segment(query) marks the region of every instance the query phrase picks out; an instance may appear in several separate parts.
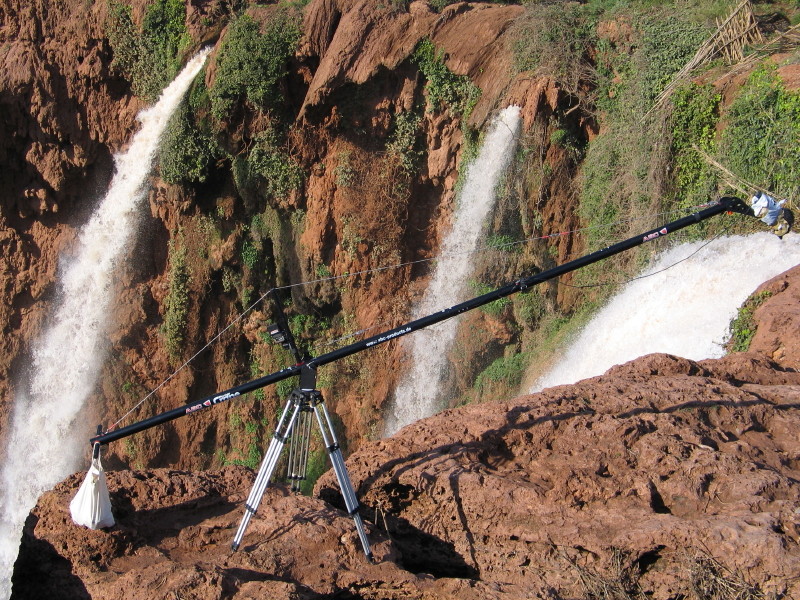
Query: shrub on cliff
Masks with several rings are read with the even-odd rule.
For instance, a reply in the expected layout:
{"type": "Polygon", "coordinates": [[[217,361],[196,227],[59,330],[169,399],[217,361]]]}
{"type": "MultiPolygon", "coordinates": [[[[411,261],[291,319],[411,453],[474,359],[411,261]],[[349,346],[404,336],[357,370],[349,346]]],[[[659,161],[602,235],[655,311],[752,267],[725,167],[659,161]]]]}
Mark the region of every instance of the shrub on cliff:
{"type": "Polygon", "coordinates": [[[188,319],[189,299],[189,293],[188,288],[190,276],[189,269],[186,262],[186,252],[184,248],[177,248],[171,241],[169,249],[169,291],[164,303],[165,309],[162,331],[165,338],[165,345],[169,356],[172,361],[177,363],[182,355],[184,349],[183,345],[186,335],[186,327],[188,319]]]}
{"type": "Polygon", "coordinates": [[[231,23],[226,37],[220,48],[214,85],[209,91],[213,116],[220,121],[226,119],[238,102],[245,100],[257,108],[271,108],[281,101],[280,83],[288,71],[288,63],[294,52],[301,35],[299,13],[288,6],[280,8],[269,22],[265,24],[263,34],[258,22],[246,14],[239,17],[231,23]]]}
{"type": "Polygon", "coordinates": [[[106,25],[106,31],[114,53],[113,65],[120,70],[130,82],[134,93],[150,101],[155,100],[166,85],[176,76],[181,64],[180,55],[189,45],[191,41],[185,25],[185,7],[182,0],[157,0],[147,8],[140,30],[133,22],[131,7],[124,3],[112,0],[106,25]]]}
{"type": "Polygon", "coordinates": [[[467,76],[454,74],[447,66],[444,61],[445,56],[443,51],[437,49],[431,40],[426,38],[419,43],[413,55],[413,60],[419,68],[426,80],[425,90],[427,95],[428,106],[430,110],[447,109],[457,116],[462,116],[466,121],[480,94],[480,88],[473,84],[467,76]]]}
{"type": "Polygon", "coordinates": [[[756,310],[760,306],[774,294],[766,290],[761,292],[752,294],[737,310],[737,315],[731,321],[729,325],[729,338],[725,343],[725,349],[729,352],[747,352],[754,337],[757,329],[757,324],[754,318],[754,314],[756,310]]]}
{"type": "Polygon", "coordinates": [[[237,156],[232,162],[232,174],[238,190],[245,197],[258,190],[266,197],[277,200],[285,198],[293,191],[301,188],[304,180],[304,174],[299,164],[282,147],[279,135],[272,127],[256,135],[253,139],[253,145],[248,153],[237,156]]]}
{"type": "Polygon", "coordinates": [[[206,181],[210,164],[222,154],[218,145],[210,131],[198,126],[189,102],[184,101],[170,119],[158,151],[158,159],[161,177],[166,182],[176,184],[206,181]]]}

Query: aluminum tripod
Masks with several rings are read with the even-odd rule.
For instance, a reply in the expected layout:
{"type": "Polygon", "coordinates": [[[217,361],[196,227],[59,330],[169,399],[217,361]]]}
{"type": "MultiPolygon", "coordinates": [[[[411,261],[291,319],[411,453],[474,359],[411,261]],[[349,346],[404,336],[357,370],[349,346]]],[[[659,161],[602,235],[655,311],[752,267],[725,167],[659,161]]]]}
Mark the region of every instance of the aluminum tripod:
{"type": "Polygon", "coordinates": [[[361,516],[358,512],[359,504],[344,462],[343,456],[321,393],[315,387],[316,374],[313,368],[305,366],[301,374],[301,387],[293,390],[288,399],[245,505],[245,512],[232,544],[233,551],[237,551],[252,516],[256,512],[273,473],[284,446],[290,443],[288,473],[294,491],[299,489],[300,481],[304,479],[308,460],[312,418],[311,413],[315,415],[348,512],[353,518],[365,555],[372,562],[372,554],[361,516]]]}

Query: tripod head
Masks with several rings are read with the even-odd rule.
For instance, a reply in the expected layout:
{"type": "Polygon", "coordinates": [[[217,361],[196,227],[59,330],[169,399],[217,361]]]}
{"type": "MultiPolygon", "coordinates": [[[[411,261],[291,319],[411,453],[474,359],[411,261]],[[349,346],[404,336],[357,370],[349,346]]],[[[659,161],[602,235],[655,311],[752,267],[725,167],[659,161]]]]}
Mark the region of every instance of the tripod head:
{"type": "Polygon", "coordinates": [[[275,308],[276,322],[267,326],[268,333],[272,339],[291,352],[297,364],[305,362],[306,358],[299,349],[286,319],[277,289],[273,288],[269,293],[272,298],[275,308]]]}

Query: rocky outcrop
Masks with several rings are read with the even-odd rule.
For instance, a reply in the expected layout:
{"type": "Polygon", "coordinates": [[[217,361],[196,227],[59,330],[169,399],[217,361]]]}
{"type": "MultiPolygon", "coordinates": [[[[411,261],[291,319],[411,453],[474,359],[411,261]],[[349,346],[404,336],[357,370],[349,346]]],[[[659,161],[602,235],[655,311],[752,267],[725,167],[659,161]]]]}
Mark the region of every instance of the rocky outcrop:
{"type": "Polygon", "coordinates": [[[91,200],[83,196],[90,187],[85,184],[97,162],[109,168],[110,151],[120,146],[127,138],[135,123],[134,118],[140,104],[129,96],[127,83],[110,70],[111,52],[102,30],[108,4],[99,2],[84,6],[69,2],[11,1],[0,8],[0,39],[2,46],[0,77],[0,104],[5,115],[0,127],[0,160],[5,167],[0,174],[0,183],[5,191],[3,207],[5,216],[40,216],[64,208],[75,210],[74,202],[91,200]]]}
{"type": "Polygon", "coordinates": [[[374,77],[382,70],[393,70],[410,57],[416,46],[424,38],[429,38],[444,55],[447,66],[457,75],[467,75],[482,90],[481,97],[473,111],[471,121],[476,124],[482,124],[491,110],[495,109],[514,79],[506,33],[511,24],[525,9],[520,6],[494,6],[482,3],[457,3],[446,7],[439,13],[432,10],[427,2],[417,1],[410,3],[407,10],[402,10],[389,3],[377,3],[366,0],[322,0],[312,4],[306,15],[307,53],[319,57],[319,65],[313,75],[301,111],[301,117],[309,107],[323,103],[332,90],[346,82],[362,84],[374,77]]]}
{"type": "MultiPolygon", "coordinates": [[[[800,565],[797,543],[800,523],[794,510],[800,494],[796,487],[798,446],[791,431],[797,421],[800,375],[781,371],[764,358],[747,355],[697,363],[665,355],[652,355],[611,370],[604,376],[506,403],[492,403],[444,413],[404,429],[392,439],[367,447],[350,458],[349,464],[365,505],[382,509],[389,533],[409,569],[524,586],[544,585],[565,597],[581,597],[575,580],[587,572],[611,582],[629,572],[631,592],[638,586],[652,598],[671,598],[691,592],[688,570],[697,557],[714,560],[767,591],[796,596],[790,576],[800,565]]],[[[333,483],[328,475],[318,486],[322,497],[335,501],[333,483]]]]}
{"type": "MultiPolygon", "coordinates": [[[[332,473],[325,474],[316,487],[318,498],[292,496],[283,487],[269,488],[237,554],[228,549],[254,474],[242,467],[197,474],[164,470],[109,473],[111,495],[118,523],[108,531],[90,531],[71,525],[67,506],[82,477],[76,474],[43,496],[28,520],[14,577],[14,599],[46,597],[68,588],[74,597],[147,597],[245,598],[267,595],[296,598],[585,598],[612,589],[617,597],[696,598],[720,585],[788,598],[800,596],[800,519],[798,515],[800,464],[800,374],[757,352],[696,362],[669,355],[650,355],[613,368],[602,376],[509,401],[487,403],[451,410],[404,428],[392,438],[364,445],[346,461],[362,504],[377,564],[366,563],[350,520],[343,510],[332,473]]],[[[797,326],[770,327],[769,323],[795,321],[776,317],[779,307],[793,316],[798,305],[787,301],[800,273],[797,269],[765,285],[781,287],[761,308],[759,329],[773,329],[780,345],[798,336],[797,326]]]]}
{"type": "Polygon", "coordinates": [[[755,291],[754,295],[769,295],[769,300],[757,307],[753,319],[759,324],[750,344],[750,350],[766,355],[786,368],[800,370],[800,338],[786,333],[800,330],[800,314],[797,309],[800,304],[800,282],[798,278],[799,268],[795,268],[780,276],[766,282],[755,291]]]}

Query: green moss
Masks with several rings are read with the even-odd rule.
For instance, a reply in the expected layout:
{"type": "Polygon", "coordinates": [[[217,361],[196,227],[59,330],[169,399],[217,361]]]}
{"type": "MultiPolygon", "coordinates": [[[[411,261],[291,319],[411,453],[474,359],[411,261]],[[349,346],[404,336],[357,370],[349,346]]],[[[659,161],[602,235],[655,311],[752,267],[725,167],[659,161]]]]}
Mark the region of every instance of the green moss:
{"type": "Polygon", "coordinates": [[[756,309],[772,296],[772,292],[764,291],[757,294],[751,295],[742,305],[737,311],[737,315],[731,322],[729,326],[730,337],[725,346],[728,352],[747,352],[757,329],[757,325],[754,320],[754,314],[756,309]]]}

